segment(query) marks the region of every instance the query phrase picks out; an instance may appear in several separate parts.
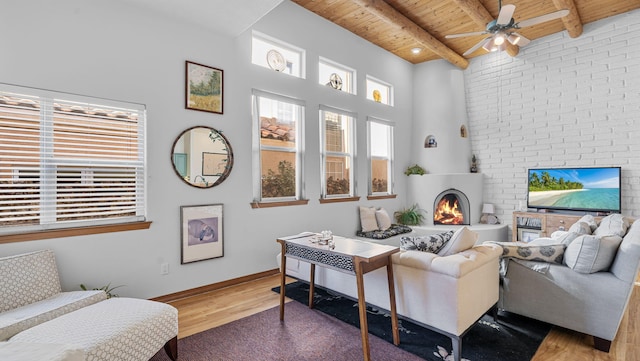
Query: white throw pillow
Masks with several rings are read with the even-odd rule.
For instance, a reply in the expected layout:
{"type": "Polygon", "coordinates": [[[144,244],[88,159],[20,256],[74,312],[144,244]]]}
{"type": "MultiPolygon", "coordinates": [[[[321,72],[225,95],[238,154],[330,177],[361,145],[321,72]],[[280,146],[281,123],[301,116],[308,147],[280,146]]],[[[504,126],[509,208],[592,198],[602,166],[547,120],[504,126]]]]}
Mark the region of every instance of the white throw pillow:
{"type": "Polygon", "coordinates": [[[593,234],[597,236],[605,236],[616,235],[620,237],[624,237],[629,226],[628,221],[620,214],[612,214],[602,219],[599,225],[595,230],[593,234]]]}
{"type": "Polygon", "coordinates": [[[359,208],[361,224],[362,232],[368,232],[378,230],[378,225],[376,219],[375,212],[375,208],[371,207],[366,207],[360,206],[359,208]]]}
{"type": "Polygon", "coordinates": [[[437,254],[441,256],[446,256],[458,253],[463,251],[469,249],[474,246],[478,238],[478,234],[470,230],[466,226],[459,229],[455,232],[451,238],[447,243],[437,254]]]}
{"type": "Polygon", "coordinates": [[[564,258],[564,263],[570,268],[579,273],[593,273],[605,270],[609,268],[616,254],[622,238],[618,236],[608,236],[600,237],[593,235],[583,235],[578,237],[566,247],[564,258]]]}
{"type": "Polygon", "coordinates": [[[568,229],[568,232],[572,232],[577,234],[580,235],[588,235],[592,234],[592,230],[590,225],[588,224],[590,223],[584,222],[579,221],[575,223],[568,229]]]}
{"type": "Polygon", "coordinates": [[[377,224],[378,229],[383,231],[389,229],[391,226],[391,220],[389,215],[385,209],[381,208],[375,211],[375,216],[377,224]]]}
{"type": "Polygon", "coordinates": [[[580,218],[576,223],[580,222],[584,222],[588,224],[591,229],[590,235],[598,226],[598,225],[595,219],[592,215],[587,214],[580,218]]]}

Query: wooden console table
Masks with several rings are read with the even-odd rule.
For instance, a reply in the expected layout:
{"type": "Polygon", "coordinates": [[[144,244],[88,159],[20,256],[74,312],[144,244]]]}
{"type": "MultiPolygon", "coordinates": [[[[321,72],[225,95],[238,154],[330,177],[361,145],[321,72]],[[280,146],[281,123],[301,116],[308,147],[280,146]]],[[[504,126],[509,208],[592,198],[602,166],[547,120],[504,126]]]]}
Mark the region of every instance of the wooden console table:
{"type": "Polygon", "coordinates": [[[281,258],[280,321],[284,320],[286,265],[286,259],[289,257],[309,262],[311,266],[309,301],[309,308],[313,308],[313,301],[315,270],[316,264],[325,267],[356,276],[360,324],[364,361],[370,361],[370,354],[366,307],[364,290],[363,275],[368,272],[386,266],[387,272],[390,302],[393,339],[395,346],[399,344],[399,334],[396,307],[394,281],[391,255],[399,251],[398,247],[376,244],[342,237],[334,236],[334,246],[322,245],[313,242],[316,234],[308,232],[297,235],[277,238],[282,247],[281,258]]]}
{"type": "MultiPolygon", "coordinates": [[[[521,236],[523,232],[534,232],[536,237],[550,237],[553,232],[560,230],[562,231],[567,230],[583,216],[581,215],[571,215],[555,213],[520,212],[519,212],[513,212],[513,226],[512,241],[522,241],[521,236]]],[[[600,216],[595,216],[596,221],[599,221],[604,217],[600,216]]]]}

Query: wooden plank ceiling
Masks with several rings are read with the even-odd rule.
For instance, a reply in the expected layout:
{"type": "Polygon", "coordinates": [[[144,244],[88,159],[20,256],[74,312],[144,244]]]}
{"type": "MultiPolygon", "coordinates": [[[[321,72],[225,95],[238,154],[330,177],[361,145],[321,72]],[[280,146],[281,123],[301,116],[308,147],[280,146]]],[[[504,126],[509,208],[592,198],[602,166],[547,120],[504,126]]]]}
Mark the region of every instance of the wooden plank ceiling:
{"type": "MultiPolygon", "coordinates": [[[[488,52],[481,48],[463,58],[462,54],[489,35],[478,35],[447,39],[445,35],[484,31],[487,23],[497,18],[499,11],[499,0],[292,0],[292,1],[363,38],[414,64],[436,59],[445,59],[464,70],[468,65],[468,58],[483,55],[488,52]],[[412,48],[421,48],[420,54],[412,53],[412,48]]],[[[564,9],[570,10],[569,14],[562,18],[523,28],[516,31],[533,42],[535,39],[566,30],[571,37],[579,37],[582,33],[582,25],[639,8],[640,0],[504,0],[502,5],[515,4],[514,21],[518,22],[564,9]]],[[[512,56],[517,56],[520,47],[508,43],[507,52],[512,56]]]]}

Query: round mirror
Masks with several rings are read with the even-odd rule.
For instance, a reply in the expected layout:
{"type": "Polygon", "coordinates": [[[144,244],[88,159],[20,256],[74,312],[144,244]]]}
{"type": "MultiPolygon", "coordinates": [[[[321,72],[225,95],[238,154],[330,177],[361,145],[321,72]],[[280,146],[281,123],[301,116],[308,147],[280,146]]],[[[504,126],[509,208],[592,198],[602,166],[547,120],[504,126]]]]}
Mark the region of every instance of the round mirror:
{"type": "Polygon", "coordinates": [[[172,162],[176,173],[183,181],[192,186],[202,188],[209,188],[217,185],[221,183],[227,178],[231,171],[233,164],[233,154],[232,149],[226,137],[219,131],[213,128],[201,126],[196,126],[186,130],[178,136],[173,145],[172,150],[172,162]]]}

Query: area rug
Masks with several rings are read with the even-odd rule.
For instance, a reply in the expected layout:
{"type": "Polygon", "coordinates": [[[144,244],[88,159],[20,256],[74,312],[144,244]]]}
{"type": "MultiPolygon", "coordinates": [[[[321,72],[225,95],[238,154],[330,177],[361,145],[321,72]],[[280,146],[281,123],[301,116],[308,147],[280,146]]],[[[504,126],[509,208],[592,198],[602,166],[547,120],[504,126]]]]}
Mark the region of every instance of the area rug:
{"type": "MultiPolygon", "coordinates": [[[[549,324],[506,312],[499,312],[497,323],[491,315],[484,315],[469,331],[463,338],[462,347],[462,359],[470,361],[527,361],[531,359],[551,328],[549,324]]],[[[400,337],[400,348],[426,360],[439,361],[451,359],[451,339],[409,321],[400,319],[399,323],[400,337]]],[[[316,286],[314,297],[314,309],[335,317],[355,327],[359,327],[358,301],[316,286]]],[[[369,333],[383,339],[392,344],[391,322],[388,311],[368,305],[367,309],[369,333]]],[[[305,282],[297,281],[286,286],[286,296],[304,304],[308,303],[309,284],[305,282]]],[[[273,291],[279,292],[278,286],[273,291]]]]}
{"type": "MultiPolygon", "coordinates": [[[[285,307],[285,319],[282,323],[279,319],[279,306],[206,331],[201,332],[178,340],[178,361],[317,361],[321,360],[340,361],[363,360],[360,331],[359,329],[322,312],[310,309],[306,305],[296,302],[288,302],[285,307]]],[[[374,336],[370,336],[370,352],[372,360],[421,361],[421,358],[397,347],[390,343],[374,336]]],[[[164,350],[160,350],[150,361],[170,361],[164,350]]]]}

